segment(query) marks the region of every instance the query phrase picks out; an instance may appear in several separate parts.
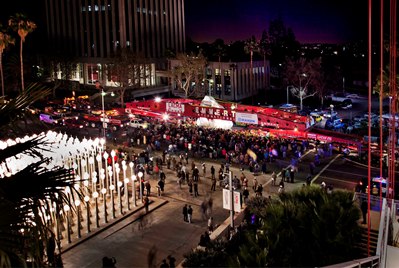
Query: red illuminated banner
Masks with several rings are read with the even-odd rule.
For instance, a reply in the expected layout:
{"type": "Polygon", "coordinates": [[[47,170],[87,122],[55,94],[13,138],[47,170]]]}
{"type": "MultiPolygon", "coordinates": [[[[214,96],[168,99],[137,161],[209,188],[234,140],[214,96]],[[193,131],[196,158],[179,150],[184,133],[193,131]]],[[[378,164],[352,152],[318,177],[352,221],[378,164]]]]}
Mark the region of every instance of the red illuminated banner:
{"type": "Polygon", "coordinates": [[[219,108],[212,107],[194,106],[193,112],[196,116],[203,117],[210,119],[219,119],[226,120],[235,121],[235,113],[237,113],[233,110],[230,110],[219,108]]]}

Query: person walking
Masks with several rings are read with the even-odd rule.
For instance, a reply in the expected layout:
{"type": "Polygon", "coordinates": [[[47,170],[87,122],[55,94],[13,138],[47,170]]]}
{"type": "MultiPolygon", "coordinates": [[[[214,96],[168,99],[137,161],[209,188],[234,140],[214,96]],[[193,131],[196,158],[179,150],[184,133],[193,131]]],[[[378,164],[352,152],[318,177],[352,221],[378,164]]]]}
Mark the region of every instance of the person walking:
{"type": "Polygon", "coordinates": [[[190,204],[187,209],[188,222],[191,223],[192,223],[192,218],[193,210],[190,204]]]}
{"type": "Polygon", "coordinates": [[[188,208],[186,203],[183,207],[183,219],[186,223],[188,220],[188,208]]]}
{"type": "Polygon", "coordinates": [[[213,228],[213,217],[210,217],[208,220],[208,229],[209,233],[212,233],[214,229],[213,228]]]}
{"type": "Polygon", "coordinates": [[[161,196],[163,194],[164,190],[164,180],[160,179],[158,182],[158,196],[161,196]]]}
{"type": "Polygon", "coordinates": [[[205,179],[206,175],[206,164],[204,163],[202,163],[203,176],[205,179]]]}
{"type": "Polygon", "coordinates": [[[195,197],[199,196],[198,189],[198,180],[194,180],[193,184],[194,188],[194,195],[195,197]]]}
{"type": "Polygon", "coordinates": [[[149,181],[148,179],[145,183],[146,193],[147,196],[151,196],[150,195],[151,186],[149,181]]]}
{"type": "Polygon", "coordinates": [[[272,185],[275,186],[276,184],[277,176],[275,172],[276,171],[273,171],[271,177],[272,181],[272,185]]]}

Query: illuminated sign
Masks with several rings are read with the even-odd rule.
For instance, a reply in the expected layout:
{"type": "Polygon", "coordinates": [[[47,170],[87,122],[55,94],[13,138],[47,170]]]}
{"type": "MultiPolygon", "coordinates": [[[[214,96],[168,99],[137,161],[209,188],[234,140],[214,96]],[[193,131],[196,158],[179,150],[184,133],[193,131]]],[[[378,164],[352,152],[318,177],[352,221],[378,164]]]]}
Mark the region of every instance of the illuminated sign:
{"type": "Polygon", "coordinates": [[[235,116],[236,112],[232,110],[230,111],[225,109],[212,107],[205,107],[195,106],[193,111],[195,115],[196,115],[210,119],[218,119],[234,121],[235,116]]]}
{"type": "Polygon", "coordinates": [[[185,109],[184,108],[184,104],[178,103],[167,102],[166,105],[166,112],[172,113],[183,114],[185,109]]]}
{"type": "Polygon", "coordinates": [[[240,123],[251,124],[258,124],[258,118],[257,114],[246,113],[242,113],[238,112],[236,114],[236,122],[240,123]]]}

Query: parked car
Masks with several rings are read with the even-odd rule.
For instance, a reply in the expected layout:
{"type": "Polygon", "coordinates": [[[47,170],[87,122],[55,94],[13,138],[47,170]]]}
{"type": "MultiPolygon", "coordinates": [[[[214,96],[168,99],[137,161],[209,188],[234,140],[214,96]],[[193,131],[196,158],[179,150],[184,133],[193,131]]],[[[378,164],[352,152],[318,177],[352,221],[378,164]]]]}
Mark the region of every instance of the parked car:
{"type": "Polygon", "coordinates": [[[72,118],[68,118],[68,119],[63,120],[63,125],[67,127],[74,128],[82,128],[86,126],[85,122],[72,118]]]}
{"type": "Polygon", "coordinates": [[[332,110],[327,110],[323,111],[323,117],[328,118],[336,117],[338,114],[336,111],[332,110]]]}
{"type": "Polygon", "coordinates": [[[325,126],[326,129],[332,129],[336,130],[337,129],[341,129],[345,127],[345,123],[342,122],[342,119],[338,118],[333,118],[335,119],[329,118],[331,119],[327,119],[325,126]]]}

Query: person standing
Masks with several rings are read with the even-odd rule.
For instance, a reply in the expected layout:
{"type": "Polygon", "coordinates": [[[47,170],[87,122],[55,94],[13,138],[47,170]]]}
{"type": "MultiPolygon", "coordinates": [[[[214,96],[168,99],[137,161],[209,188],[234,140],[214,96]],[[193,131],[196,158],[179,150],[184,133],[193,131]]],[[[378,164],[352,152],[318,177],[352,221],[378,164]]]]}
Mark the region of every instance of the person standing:
{"type": "Polygon", "coordinates": [[[164,180],[160,179],[158,182],[158,188],[159,186],[158,196],[161,196],[163,194],[164,190],[164,180]]]}
{"type": "Polygon", "coordinates": [[[163,259],[161,264],[160,267],[161,268],[168,268],[171,267],[167,264],[166,259],[163,259]]]}
{"type": "Polygon", "coordinates": [[[215,169],[213,165],[211,167],[211,179],[214,179],[215,177],[215,169]]]}
{"type": "Polygon", "coordinates": [[[186,203],[183,207],[183,219],[186,223],[188,220],[188,208],[186,203]]]}
{"type": "Polygon", "coordinates": [[[203,176],[205,179],[206,175],[206,167],[205,163],[202,163],[203,176]]]}
{"type": "Polygon", "coordinates": [[[169,255],[168,254],[167,258],[169,262],[169,267],[171,268],[175,268],[176,266],[175,261],[176,263],[176,260],[173,256],[169,255]]]}
{"type": "Polygon", "coordinates": [[[366,200],[363,200],[361,204],[362,218],[363,219],[362,224],[366,224],[367,222],[366,217],[367,219],[368,205],[368,204],[366,200]]]}
{"type": "Polygon", "coordinates": [[[253,190],[256,192],[258,186],[258,182],[256,178],[257,177],[254,177],[253,182],[253,190]]]}
{"type": "Polygon", "coordinates": [[[189,224],[190,223],[192,223],[192,218],[193,210],[190,204],[187,209],[187,215],[189,224]]]}
{"type": "Polygon", "coordinates": [[[144,205],[146,214],[148,214],[149,210],[149,199],[146,195],[144,198],[144,205]]]}
{"type": "Polygon", "coordinates": [[[215,191],[216,189],[216,179],[214,175],[212,178],[211,192],[212,190],[215,191]]]}
{"type": "Polygon", "coordinates": [[[247,188],[248,187],[244,187],[243,194],[244,199],[244,203],[246,204],[249,196],[249,192],[247,188]]]}
{"type": "Polygon", "coordinates": [[[294,168],[291,168],[290,171],[290,182],[293,183],[294,183],[294,180],[295,172],[294,168]]]}
{"type": "Polygon", "coordinates": [[[145,183],[146,193],[147,196],[151,196],[150,195],[151,186],[149,181],[148,179],[145,183]]]}

